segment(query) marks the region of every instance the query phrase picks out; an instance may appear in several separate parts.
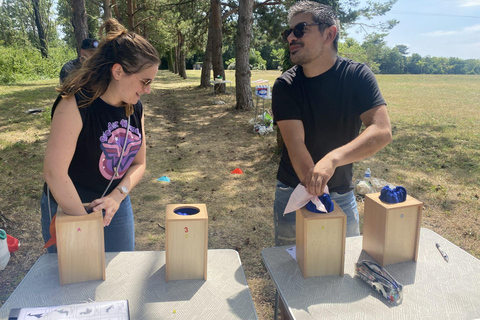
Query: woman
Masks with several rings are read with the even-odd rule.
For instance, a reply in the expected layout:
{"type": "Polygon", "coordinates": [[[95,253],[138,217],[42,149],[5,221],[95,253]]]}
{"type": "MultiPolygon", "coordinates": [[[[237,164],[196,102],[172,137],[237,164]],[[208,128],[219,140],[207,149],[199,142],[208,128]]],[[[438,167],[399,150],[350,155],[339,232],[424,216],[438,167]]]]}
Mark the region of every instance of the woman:
{"type": "MultiPolygon", "coordinates": [[[[139,35],[129,32],[114,19],[109,19],[103,25],[101,31],[105,31],[106,35],[100,44],[96,53],[83,64],[82,68],[70,75],[58,90],[61,93],[53,105],[51,131],[47,145],[44,163],[44,177],[46,182],[41,202],[42,216],[42,233],[46,243],[50,237],[49,227],[58,205],[68,215],[85,215],[89,211],[104,210],[104,234],[106,251],[134,251],[134,229],[133,214],[128,193],[142,178],[146,165],[146,148],[145,143],[143,107],[139,97],[145,93],[150,94],[150,85],[155,77],[160,63],[158,55],[154,47],[139,35]],[[89,203],[86,209],[82,203],[89,203]]],[[[48,252],[55,252],[54,248],[50,247],[48,252]]]]}

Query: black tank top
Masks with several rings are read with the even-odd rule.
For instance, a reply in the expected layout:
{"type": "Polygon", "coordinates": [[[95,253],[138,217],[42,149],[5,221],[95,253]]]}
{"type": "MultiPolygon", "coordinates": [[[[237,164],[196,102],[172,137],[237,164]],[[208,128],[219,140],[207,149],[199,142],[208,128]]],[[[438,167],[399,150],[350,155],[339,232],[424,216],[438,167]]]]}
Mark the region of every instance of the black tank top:
{"type": "MultiPolygon", "coordinates": [[[[98,97],[93,103],[86,107],[79,108],[83,125],[77,141],[76,149],[69,168],[68,173],[80,195],[82,202],[90,202],[101,197],[114,174],[114,167],[118,166],[119,177],[115,178],[106,194],[110,193],[113,189],[117,187],[123,176],[132,163],[142,144],[142,122],[143,106],[140,100],[134,105],[134,113],[130,118],[130,123],[127,142],[122,162],[118,164],[125,141],[128,120],[123,107],[117,107],[109,105],[98,97]]],[[[62,98],[59,96],[52,107],[52,118],[58,104],[62,98]]],[[[81,102],[81,95],[75,94],[77,104],[81,102]]]]}

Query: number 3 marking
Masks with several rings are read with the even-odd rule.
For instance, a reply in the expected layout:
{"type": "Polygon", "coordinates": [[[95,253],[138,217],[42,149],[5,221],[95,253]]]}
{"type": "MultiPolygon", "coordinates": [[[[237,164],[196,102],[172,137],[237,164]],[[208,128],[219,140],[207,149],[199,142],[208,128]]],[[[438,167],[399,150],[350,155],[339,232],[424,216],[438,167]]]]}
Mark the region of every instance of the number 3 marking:
{"type": "Polygon", "coordinates": [[[185,233],[188,233],[188,227],[183,228],[185,229],[185,233]]]}

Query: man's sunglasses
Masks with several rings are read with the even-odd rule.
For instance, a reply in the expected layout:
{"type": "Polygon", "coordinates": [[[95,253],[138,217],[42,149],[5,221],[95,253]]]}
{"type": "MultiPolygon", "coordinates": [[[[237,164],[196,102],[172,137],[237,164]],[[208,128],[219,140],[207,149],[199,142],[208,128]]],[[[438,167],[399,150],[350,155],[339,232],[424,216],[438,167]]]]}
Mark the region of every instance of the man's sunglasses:
{"type": "Polygon", "coordinates": [[[282,36],[285,41],[288,42],[288,40],[287,40],[290,34],[293,32],[294,36],[297,38],[302,38],[305,33],[306,27],[308,26],[325,24],[323,23],[309,23],[303,22],[298,24],[293,28],[285,30],[282,32],[282,36]]]}

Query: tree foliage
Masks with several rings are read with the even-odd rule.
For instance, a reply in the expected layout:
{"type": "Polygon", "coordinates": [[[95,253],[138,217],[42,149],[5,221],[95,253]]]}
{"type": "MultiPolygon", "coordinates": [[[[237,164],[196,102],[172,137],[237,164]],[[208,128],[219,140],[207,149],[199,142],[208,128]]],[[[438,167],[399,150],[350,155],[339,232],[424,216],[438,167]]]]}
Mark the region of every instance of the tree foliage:
{"type": "Polygon", "coordinates": [[[44,59],[41,55],[39,50],[31,46],[27,47],[21,46],[10,46],[8,47],[0,45],[0,71],[0,84],[11,84],[29,80],[36,80],[58,78],[60,69],[65,62],[75,55],[75,51],[66,47],[56,48],[49,48],[49,59],[44,59]]]}
{"type": "MultiPolygon", "coordinates": [[[[0,6],[0,48],[2,52],[0,59],[3,76],[2,81],[26,80],[29,76],[18,71],[18,65],[25,64],[33,79],[50,75],[56,77],[62,64],[75,57],[75,39],[72,23],[72,0],[3,0],[0,6]],[[44,63],[49,68],[31,67],[32,63],[38,64],[42,45],[39,35],[39,26],[35,20],[34,3],[38,5],[39,21],[43,30],[44,47],[49,58],[44,63]],[[54,67],[51,72],[38,71],[54,67]],[[18,54],[22,48],[25,54],[18,54]]],[[[85,5],[89,37],[98,37],[98,31],[101,24],[108,15],[112,15],[129,28],[147,38],[157,49],[170,69],[178,73],[180,66],[191,66],[194,62],[203,61],[207,44],[210,0],[86,0],[85,5]]],[[[369,24],[370,19],[376,16],[381,16],[389,11],[395,0],[372,2],[361,6],[357,0],[317,0],[331,5],[336,9],[341,21],[342,29],[356,25],[362,30],[368,30],[368,34],[362,43],[352,40],[344,31],[339,46],[339,54],[348,58],[365,63],[376,73],[445,74],[480,74],[480,60],[423,56],[416,53],[410,53],[408,46],[400,44],[390,48],[386,45],[385,37],[397,21],[385,21],[378,25],[369,24]]],[[[249,67],[275,69],[289,67],[288,48],[281,38],[280,33],[288,26],[287,17],[287,10],[296,0],[257,0],[253,5],[253,22],[250,41],[246,48],[249,67]]],[[[238,23],[238,0],[222,0],[222,52],[223,68],[235,67],[238,23]]]]}
{"type": "Polygon", "coordinates": [[[51,42],[56,43],[57,36],[56,27],[56,23],[54,19],[54,15],[53,0],[4,0],[0,7],[0,40],[4,45],[11,46],[26,46],[33,47],[39,50],[43,50],[44,57],[48,56],[48,46],[51,42]],[[36,9],[36,14],[34,8],[34,4],[36,9]]]}

